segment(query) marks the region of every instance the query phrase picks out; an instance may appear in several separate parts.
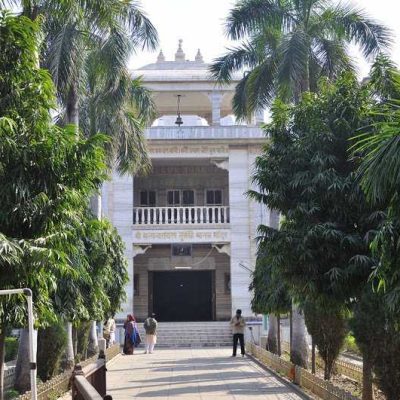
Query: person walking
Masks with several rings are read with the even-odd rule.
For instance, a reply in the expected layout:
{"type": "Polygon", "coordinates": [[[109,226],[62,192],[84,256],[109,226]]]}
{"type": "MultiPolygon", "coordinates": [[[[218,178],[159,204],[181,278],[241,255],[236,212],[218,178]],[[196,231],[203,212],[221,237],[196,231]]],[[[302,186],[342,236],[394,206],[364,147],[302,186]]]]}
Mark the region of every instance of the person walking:
{"type": "Polygon", "coordinates": [[[157,337],[156,336],[156,332],[158,324],[157,320],[155,318],[155,314],[153,313],[152,312],[151,316],[146,319],[144,323],[144,328],[146,333],[145,354],[149,354],[148,353],[152,354],[154,350],[154,345],[155,347],[157,337]]]}
{"type": "Polygon", "coordinates": [[[233,352],[232,356],[236,358],[238,340],[240,342],[242,358],[245,354],[244,341],[244,331],[246,323],[243,317],[241,316],[242,312],[239,308],[236,312],[235,316],[233,316],[230,322],[230,325],[232,329],[233,337],[233,352]]]}
{"type": "Polygon", "coordinates": [[[139,333],[136,326],[136,321],[133,315],[129,314],[124,324],[125,334],[123,350],[123,354],[130,355],[134,354],[134,350],[140,342],[140,338],[139,333]]]}
{"type": "Polygon", "coordinates": [[[112,315],[106,322],[105,322],[103,330],[103,336],[106,340],[106,347],[108,348],[112,346],[115,342],[115,336],[116,324],[114,319],[112,315]]]}

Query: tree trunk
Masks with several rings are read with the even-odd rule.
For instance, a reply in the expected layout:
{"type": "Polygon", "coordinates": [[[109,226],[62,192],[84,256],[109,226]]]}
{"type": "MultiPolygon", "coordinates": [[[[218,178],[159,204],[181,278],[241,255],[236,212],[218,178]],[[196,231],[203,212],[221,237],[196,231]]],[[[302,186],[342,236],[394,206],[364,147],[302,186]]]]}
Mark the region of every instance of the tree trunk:
{"type": "Polygon", "coordinates": [[[2,327],[0,333],[0,399],[4,399],[4,372],[5,352],[5,341],[6,335],[4,327],[2,327]]]}
{"type": "MultiPolygon", "coordinates": [[[[30,390],[30,368],[29,345],[29,330],[26,328],[20,330],[20,335],[18,353],[15,374],[15,383],[14,385],[15,389],[21,393],[23,393],[30,390]]],[[[33,331],[34,350],[36,353],[37,345],[37,330],[33,331]]]]}
{"type": "Polygon", "coordinates": [[[74,355],[73,337],[72,326],[72,322],[67,321],[66,326],[67,337],[66,358],[66,368],[69,368],[67,369],[73,368],[75,362],[74,355]]]}
{"type": "Polygon", "coordinates": [[[303,314],[296,304],[292,304],[293,329],[292,338],[292,344],[290,358],[291,362],[303,368],[307,369],[308,365],[308,352],[307,333],[303,314]]]}
{"type": "Polygon", "coordinates": [[[363,369],[362,390],[362,400],[373,400],[374,398],[373,392],[372,377],[372,363],[370,357],[367,355],[363,355],[363,369]]]}
{"type": "Polygon", "coordinates": [[[99,192],[97,195],[97,193],[93,195],[92,195],[90,199],[90,211],[91,209],[93,215],[99,220],[101,220],[102,216],[102,200],[101,195],[99,192]]]}
{"type": "Polygon", "coordinates": [[[91,326],[89,340],[88,352],[88,356],[90,357],[98,353],[98,343],[96,327],[96,321],[91,321],[91,326]]]}
{"type": "Polygon", "coordinates": [[[278,344],[277,353],[279,357],[280,357],[282,353],[281,350],[281,321],[280,314],[277,314],[277,346],[278,344]]]}
{"type": "Polygon", "coordinates": [[[312,374],[315,374],[316,372],[316,348],[315,343],[313,337],[312,340],[312,374]]]}
{"type": "Polygon", "coordinates": [[[292,346],[292,342],[293,328],[293,321],[292,310],[290,310],[289,315],[289,347],[291,350],[292,346]]]}
{"type": "Polygon", "coordinates": [[[73,348],[73,350],[75,357],[77,356],[78,352],[78,333],[77,328],[73,326],[72,329],[73,348]]]}
{"type": "Polygon", "coordinates": [[[78,133],[79,127],[79,99],[77,91],[77,87],[74,83],[70,88],[66,104],[66,123],[75,125],[77,133],[78,133]]]}
{"type": "Polygon", "coordinates": [[[267,350],[275,354],[279,353],[278,352],[278,346],[277,331],[278,326],[277,319],[276,315],[272,314],[268,314],[268,327],[267,346],[267,350]]]}

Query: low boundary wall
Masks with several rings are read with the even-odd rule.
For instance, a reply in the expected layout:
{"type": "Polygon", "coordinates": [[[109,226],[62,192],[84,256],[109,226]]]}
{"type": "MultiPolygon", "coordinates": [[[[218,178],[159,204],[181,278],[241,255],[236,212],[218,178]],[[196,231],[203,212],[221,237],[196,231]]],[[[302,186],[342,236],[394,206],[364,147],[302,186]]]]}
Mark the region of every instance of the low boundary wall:
{"type": "Polygon", "coordinates": [[[278,356],[252,343],[247,342],[246,347],[247,353],[251,355],[263,365],[296,384],[300,387],[305,389],[325,400],[359,400],[359,398],[327,381],[324,380],[316,376],[304,369],[295,365],[289,361],[284,360],[278,356]]]}

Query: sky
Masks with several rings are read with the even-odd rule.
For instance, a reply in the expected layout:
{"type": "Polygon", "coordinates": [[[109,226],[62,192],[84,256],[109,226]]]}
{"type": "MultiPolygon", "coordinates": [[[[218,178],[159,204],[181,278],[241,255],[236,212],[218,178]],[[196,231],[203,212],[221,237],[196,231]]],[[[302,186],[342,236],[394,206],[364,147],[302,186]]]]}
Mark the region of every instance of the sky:
{"type": "MultiPolygon", "coordinates": [[[[183,48],[187,59],[193,60],[199,47],[207,63],[225,52],[225,48],[236,44],[226,39],[223,28],[224,20],[235,1],[231,0],[141,0],[142,7],[158,31],[160,39],[160,46],[158,50],[152,53],[139,51],[131,58],[130,67],[135,69],[155,61],[160,48],[161,48],[167,60],[173,60],[178,44],[179,39],[183,39],[183,48]]],[[[394,61],[400,66],[400,24],[399,20],[400,10],[400,0],[354,0],[350,3],[362,9],[377,21],[384,24],[392,30],[394,35],[394,41],[391,51],[391,55],[394,61]]],[[[351,52],[356,61],[360,77],[366,76],[370,67],[353,48],[351,52]]]]}

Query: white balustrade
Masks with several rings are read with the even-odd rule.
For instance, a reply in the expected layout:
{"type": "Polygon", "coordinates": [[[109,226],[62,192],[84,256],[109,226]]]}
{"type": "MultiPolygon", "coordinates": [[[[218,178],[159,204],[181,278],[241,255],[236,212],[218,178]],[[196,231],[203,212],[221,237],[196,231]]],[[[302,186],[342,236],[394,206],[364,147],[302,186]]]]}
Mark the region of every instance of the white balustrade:
{"type": "Polygon", "coordinates": [[[187,207],[135,207],[133,213],[133,223],[136,225],[187,225],[192,224],[196,225],[215,224],[225,224],[230,222],[229,207],[225,206],[189,206],[187,207]]]}

